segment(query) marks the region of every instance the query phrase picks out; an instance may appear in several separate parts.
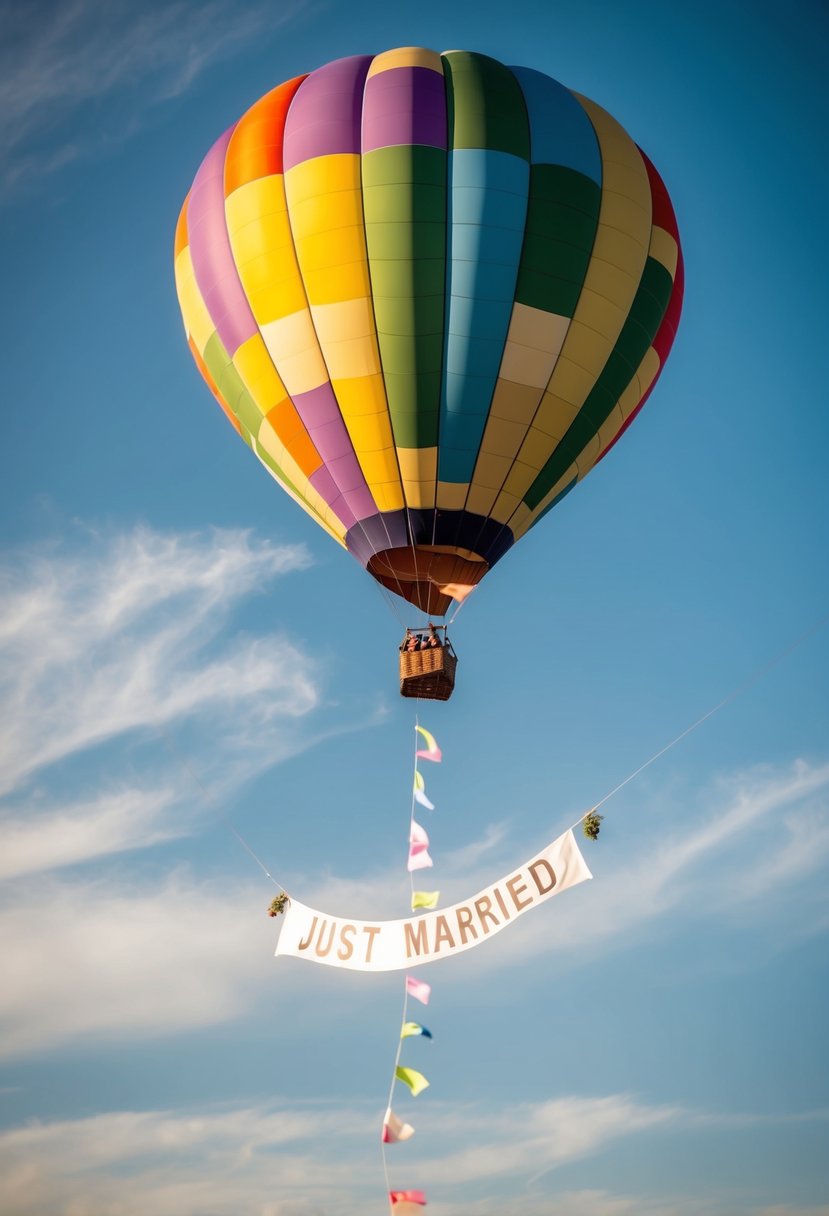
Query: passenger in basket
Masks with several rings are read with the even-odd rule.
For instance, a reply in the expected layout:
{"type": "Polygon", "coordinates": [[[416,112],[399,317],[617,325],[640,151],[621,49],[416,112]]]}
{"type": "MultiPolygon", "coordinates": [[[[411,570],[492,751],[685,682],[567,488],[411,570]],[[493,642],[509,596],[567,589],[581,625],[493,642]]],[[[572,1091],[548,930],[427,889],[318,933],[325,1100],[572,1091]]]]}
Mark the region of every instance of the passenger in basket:
{"type": "Polygon", "coordinates": [[[436,627],[431,623],[429,623],[429,628],[430,632],[426,642],[427,647],[432,648],[440,648],[442,643],[437,633],[436,627]]]}

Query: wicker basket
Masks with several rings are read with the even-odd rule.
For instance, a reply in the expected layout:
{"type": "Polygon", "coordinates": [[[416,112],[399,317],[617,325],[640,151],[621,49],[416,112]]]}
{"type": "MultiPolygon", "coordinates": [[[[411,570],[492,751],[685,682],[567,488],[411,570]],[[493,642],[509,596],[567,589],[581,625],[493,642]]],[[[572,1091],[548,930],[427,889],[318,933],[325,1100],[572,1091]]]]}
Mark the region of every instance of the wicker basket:
{"type": "Polygon", "coordinates": [[[442,646],[414,651],[400,650],[400,694],[405,697],[446,701],[451,695],[454,688],[457,658],[448,639],[442,646]]]}

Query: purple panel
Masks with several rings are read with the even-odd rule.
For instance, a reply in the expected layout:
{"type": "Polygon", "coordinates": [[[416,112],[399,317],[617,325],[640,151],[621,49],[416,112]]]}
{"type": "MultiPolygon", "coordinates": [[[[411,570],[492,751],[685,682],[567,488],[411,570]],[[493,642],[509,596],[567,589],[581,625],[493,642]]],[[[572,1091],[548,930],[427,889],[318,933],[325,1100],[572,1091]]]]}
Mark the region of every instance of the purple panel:
{"type": "MultiPolygon", "coordinates": [[[[330,383],[326,383],[316,388],[293,397],[293,403],[329,473],[333,483],[358,522],[378,511],[357,459],[330,383]]],[[[326,500],[333,506],[331,499],[321,490],[326,500]]]]}
{"type": "Polygon", "coordinates": [[[331,154],[360,152],[360,135],[363,89],[368,69],[372,61],[372,56],[355,56],[333,62],[311,73],[298,89],[288,110],[283,143],[284,172],[305,160],[331,154]]]}
{"type": "Polygon", "coordinates": [[[224,175],[225,152],[234,128],[230,128],[213,146],[197,172],[190,194],[187,217],[190,248],[197,286],[224,346],[231,358],[241,344],[259,331],[238,277],[227,231],[225,215],[224,175]]]}
{"type": "Polygon", "coordinates": [[[444,80],[442,75],[425,67],[400,67],[381,72],[366,81],[363,115],[362,151],[367,152],[383,147],[407,144],[415,144],[447,149],[447,124],[444,80]]]}
{"type": "Polygon", "coordinates": [[[361,521],[359,526],[352,529],[346,535],[346,544],[349,551],[366,567],[371,557],[388,549],[408,546],[410,542],[407,524],[407,514],[405,510],[384,513],[378,513],[361,521]]]}
{"type": "Polygon", "coordinates": [[[351,528],[356,522],[355,516],[346,503],[327,469],[322,465],[309,477],[309,482],[329,506],[346,529],[351,528]]]}

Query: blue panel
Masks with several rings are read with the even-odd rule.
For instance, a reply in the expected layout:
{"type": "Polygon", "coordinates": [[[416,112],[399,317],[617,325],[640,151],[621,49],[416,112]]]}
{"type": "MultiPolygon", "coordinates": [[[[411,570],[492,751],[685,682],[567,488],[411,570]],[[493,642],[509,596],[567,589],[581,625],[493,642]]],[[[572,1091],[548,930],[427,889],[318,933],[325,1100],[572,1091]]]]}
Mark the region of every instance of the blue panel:
{"type": "Polygon", "coordinates": [[[586,112],[572,93],[558,82],[532,69],[521,67],[511,67],[511,71],[518,81],[524,95],[530,122],[532,162],[564,166],[582,173],[600,185],[602,181],[601,156],[595,131],[586,112]]]}
{"type": "Polygon", "coordinates": [[[449,222],[447,237],[446,329],[439,437],[438,480],[467,484],[471,480],[497,377],[511,317],[526,218],[530,166],[522,158],[500,151],[464,148],[449,153],[449,222]]]}

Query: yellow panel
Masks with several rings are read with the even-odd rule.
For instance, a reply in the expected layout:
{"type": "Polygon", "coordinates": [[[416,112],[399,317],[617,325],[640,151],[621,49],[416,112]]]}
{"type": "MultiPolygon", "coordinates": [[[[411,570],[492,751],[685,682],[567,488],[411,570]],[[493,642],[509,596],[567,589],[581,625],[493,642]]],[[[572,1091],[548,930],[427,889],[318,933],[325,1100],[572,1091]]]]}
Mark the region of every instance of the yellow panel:
{"type": "MultiPolygon", "coordinates": [[[[392,432],[388,414],[384,384],[381,374],[355,379],[338,381],[333,385],[343,416],[350,424],[350,420],[366,417],[378,417],[385,420],[386,433],[391,436],[392,432]]],[[[384,439],[383,444],[391,441],[384,439]]]]}
{"type": "Polygon", "coordinates": [[[289,169],[284,176],[288,206],[293,217],[293,209],[306,199],[336,191],[353,190],[360,187],[361,177],[361,158],[359,154],[343,153],[321,156],[306,160],[289,169]]]}
{"type": "Polygon", "coordinates": [[[310,315],[308,311],[299,311],[261,327],[262,337],[290,396],[316,388],[328,380],[327,370],[318,346],[310,315]]]}
{"type": "Polygon", "coordinates": [[[668,271],[672,279],[675,279],[678,260],[678,247],[676,239],[668,232],[662,228],[656,226],[652,228],[649,256],[660,262],[668,271]]]}
{"type": "Polygon", "coordinates": [[[406,47],[388,51],[375,57],[368,71],[368,78],[384,71],[399,67],[423,67],[433,70],[442,75],[443,71],[440,54],[420,47],[406,47]]]}
{"type": "Polygon", "coordinates": [[[435,506],[435,485],[437,473],[437,447],[427,448],[397,448],[397,455],[406,503],[409,507],[429,509],[435,506]]]}
{"type": "Polygon", "coordinates": [[[453,483],[438,481],[437,486],[436,505],[438,509],[453,510],[462,510],[465,504],[468,487],[468,483],[453,483]]]}
{"type": "Polygon", "coordinates": [[[384,476],[384,480],[397,476],[397,461],[388,416],[384,414],[375,414],[356,418],[350,417],[338,396],[343,417],[356,454],[361,461],[370,454],[382,451],[390,454],[390,461],[388,465],[388,473],[384,476]]]}
{"type": "Polygon", "coordinates": [[[287,209],[283,174],[274,174],[250,181],[242,185],[225,198],[225,207],[228,231],[232,233],[268,214],[282,212],[287,209]]]}
{"type": "Polygon", "coordinates": [[[292,202],[290,211],[291,225],[295,240],[299,243],[309,236],[322,231],[329,232],[362,223],[362,196],[358,178],[357,184],[349,188],[316,194],[300,202],[292,202]]]}
{"type": "Polygon", "coordinates": [[[207,342],[214,332],[216,327],[210,316],[196,283],[189,246],[186,246],[179,254],[175,262],[175,275],[178,298],[186,331],[192,339],[199,353],[203,355],[207,342]]]}
{"type": "Polygon", "coordinates": [[[269,353],[260,334],[256,333],[239,347],[233,357],[233,363],[250,393],[257,407],[263,415],[267,414],[273,407],[289,395],[275,369],[269,353]]]}
{"type": "Polygon", "coordinates": [[[327,267],[305,274],[305,284],[309,300],[318,305],[333,303],[367,296],[369,292],[369,281],[367,263],[363,260],[346,265],[327,267]]]}
{"type": "Polygon", "coordinates": [[[375,332],[373,309],[369,298],[363,297],[340,302],[313,306],[312,312],[316,333],[321,344],[373,336],[375,332]]]}
{"type": "Polygon", "coordinates": [[[402,491],[399,481],[387,483],[370,483],[369,489],[379,510],[384,512],[401,511],[405,506],[402,491]]]}
{"type": "MultiPolygon", "coordinates": [[[[330,267],[337,267],[350,263],[366,263],[364,227],[360,224],[334,230],[320,230],[296,240],[297,255],[306,284],[309,282],[309,273],[330,267]]],[[[364,295],[369,294],[368,274],[365,275],[364,288],[359,294],[364,295]]],[[[309,292],[310,302],[316,302],[313,297],[309,292]]]]}
{"type": "Polygon", "coordinates": [[[260,328],[281,318],[307,308],[307,301],[304,287],[298,274],[277,274],[272,263],[264,258],[256,263],[249,263],[239,271],[251,310],[260,328]]]}
{"type": "Polygon", "coordinates": [[[225,200],[229,236],[240,279],[254,316],[260,328],[273,321],[308,307],[297,262],[284,197],[283,179],[279,174],[246,183],[225,200]]]}

